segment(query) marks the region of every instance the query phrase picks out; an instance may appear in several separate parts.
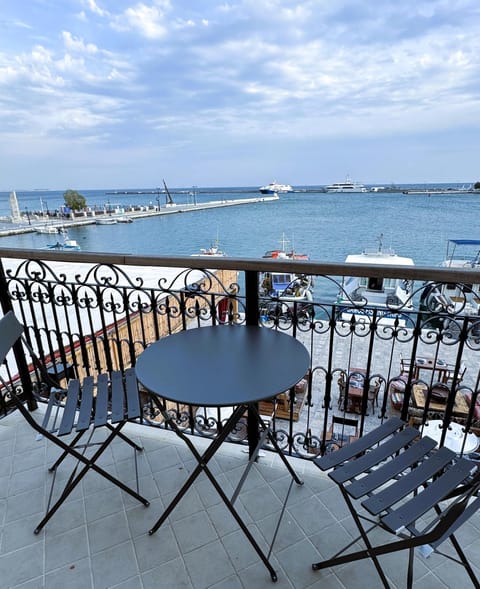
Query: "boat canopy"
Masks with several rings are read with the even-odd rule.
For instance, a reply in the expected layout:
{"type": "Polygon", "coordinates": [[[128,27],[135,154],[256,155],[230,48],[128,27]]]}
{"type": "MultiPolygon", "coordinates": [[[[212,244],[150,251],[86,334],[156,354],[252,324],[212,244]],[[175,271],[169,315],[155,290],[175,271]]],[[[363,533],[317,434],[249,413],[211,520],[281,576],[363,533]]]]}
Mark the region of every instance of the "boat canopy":
{"type": "Polygon", "coordinates": [[[450,242],[456,245],[471,245],[480,246],[480,240],[474,239],[449,239],[449,243],[450,242]]]}

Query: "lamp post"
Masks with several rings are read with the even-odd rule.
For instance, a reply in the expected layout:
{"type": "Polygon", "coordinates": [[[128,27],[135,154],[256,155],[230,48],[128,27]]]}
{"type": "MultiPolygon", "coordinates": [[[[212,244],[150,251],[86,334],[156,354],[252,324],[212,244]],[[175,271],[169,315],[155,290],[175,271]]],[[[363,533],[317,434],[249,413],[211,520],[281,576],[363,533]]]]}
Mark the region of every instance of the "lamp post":
{"type": "Polygon", "coordinates": [[[156,191],[157,195],[156,198],[158,210],[159,213],[160,209],[160,188],[158,187],[157,186],[156,191]]]}
{"type": "Polygon", "coordinates": [[[30,225],[31,225],[30,213],[29,212],[28,207],[25,207],[26,214],[29,226],[30,225]]]}

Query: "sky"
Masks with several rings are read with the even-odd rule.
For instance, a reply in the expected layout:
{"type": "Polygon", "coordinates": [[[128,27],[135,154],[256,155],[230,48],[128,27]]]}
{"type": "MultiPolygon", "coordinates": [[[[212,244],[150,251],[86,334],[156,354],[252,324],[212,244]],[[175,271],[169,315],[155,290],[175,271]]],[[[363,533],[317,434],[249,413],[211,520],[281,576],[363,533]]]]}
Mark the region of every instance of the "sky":
{"type": "Polygon", "coordinates": [[[0,190],[47,188],[56,190],[161,186],[163,178],[170,187],[259,186],[275,180],[295,186],[325,184],[350,178],[368,184],[455,182],[468,183],[480,180],[480,1],[469,0],[0,0],[0,190]]]}

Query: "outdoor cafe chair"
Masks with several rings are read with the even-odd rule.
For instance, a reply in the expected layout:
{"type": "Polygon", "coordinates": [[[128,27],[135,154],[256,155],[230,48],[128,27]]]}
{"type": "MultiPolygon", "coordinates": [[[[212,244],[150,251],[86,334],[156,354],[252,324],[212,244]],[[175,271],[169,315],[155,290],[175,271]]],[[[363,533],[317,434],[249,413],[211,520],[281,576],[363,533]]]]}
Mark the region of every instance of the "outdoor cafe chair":
{"type": "MultiPolygon", "coordinates": [[[[33,416],[16,393],[13,386],[8,385],[1,376],[2,383],[14,403],[29,424],[37,433],[62,449],[60,456],[49,469],[53,474],[46,514],[34,531],[37,535],[89,471],[93,470],[146,506],[150,503],[138,493],[138,472],[136,458],[136,453],[144,449],[121,432],[126,422],[138,420],[141,414],[138,386],[134,368],[126,369],[124,376],[119,370],[109,374],[99,374],[95,379],[89,375],[81,382],[77,379],[69,380],[67,389],[52,388],[43,420],[40,424],[33,416]],[[131,488],[96,463],[117,437],[132,446],[135,460],[136,491],[131,488]],[[57,470],[66,457],[72,457],[76,464],[57,499],[53,503],[53,494],[57,470]],[[101,428],[107,430],[106,435],[100,440],[95,431],[101,428]],[[93,453],[86,451],[98,446],[93,453]]],[[[21,341],[24,329],[11,310],[0,321],[0,364],[3,364],[9,351],[17,341],[21,341]]]]}
{"type": "Polygon", "coordinates": [[[330,470],[329,476],[336,484],[347,505],[360,535],[332,557],[312,565],[314,571],[370,558],[374,565],[384,587],[390,587],[379,557],[408,549],[407,588],[413,587],[414,548],[424,557],[436,552],[463,566],[474,586],[479,589],[480,584],[455,534],[458,529],[479,509],[480,470],[476,462],[462,457],[446,447],[436,448],[437,442],[427,436],[421,438],[419,431],[394,416],[354,442],[314,460],[315,464],[323,471],[330,470]],[[453,546],[454,555],[441,553],[439,548],[448,538],[453,546]],[[360,539],[365,545],[364,549],[351,550],[360,539]],[[398,539],[382,537],[379,528],[398,539]],[[374,545],[370,535],[377,539],[374,545]]]}

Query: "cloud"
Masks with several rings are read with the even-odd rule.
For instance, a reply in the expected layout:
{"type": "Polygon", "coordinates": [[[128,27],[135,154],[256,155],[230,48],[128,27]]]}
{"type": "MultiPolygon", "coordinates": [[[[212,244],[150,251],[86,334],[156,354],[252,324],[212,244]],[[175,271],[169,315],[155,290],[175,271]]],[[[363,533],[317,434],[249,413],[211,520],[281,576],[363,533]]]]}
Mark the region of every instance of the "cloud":
{"type": "Polygon", "coordinates": [[[149,5],[143,3],[139,3],[126,9],[124,12],[114,17],[111,22],[111,26],[118,31],[135,31],[145,38],[153,40],[162,38],[166,36],[168,32],[167,20],[166,18],[171,9],[171,5],[169,0],[156,0],[153,4],[149,5]]]}
{"type": "Polygon", "coordinates": [[[74,14],[69,3],[56,2],[57,10],[49,12],[33,2],[29,11],[23,3],[6,0],[0,55],[0,128],[21,140],[35,136],[54,145],[66,139],[125,149],[134,142],[146,146],[169,145],[181,155],[181,146],[223,146],[280,140],[285,151],[292,143],[307,139],[314,148],[334,139],[405,137],[478,126],[480,118],[480,36],[480,6],[476,0],[385,0],[378,4],[364,0],[302,0],[234,0],[214,2],[151,0],[80,0],[74,14]]]}

